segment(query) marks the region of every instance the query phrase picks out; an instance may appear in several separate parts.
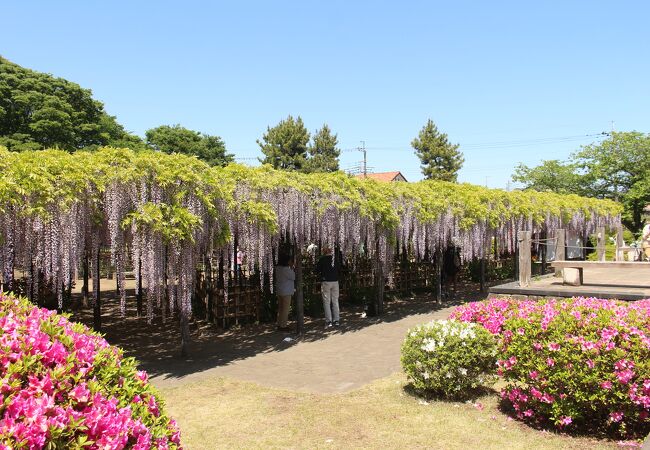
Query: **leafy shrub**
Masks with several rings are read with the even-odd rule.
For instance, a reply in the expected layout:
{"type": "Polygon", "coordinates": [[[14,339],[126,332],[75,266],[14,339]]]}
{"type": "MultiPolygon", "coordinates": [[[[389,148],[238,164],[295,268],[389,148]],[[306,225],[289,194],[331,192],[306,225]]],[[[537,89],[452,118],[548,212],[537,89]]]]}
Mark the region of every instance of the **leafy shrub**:
{"type": "Polygon", "coordinates": [[[99,335],[49,310],[37,308],[26,300],[0,293],[0,449],[23,448],[62,448],[115,449],[127,447],[137,449],[180,449],[179,432],[175,423],[163,413],[163,404],[148,381],[146,372],[138,371],[134,358],[123,358],[121,350],[111,346],[99,335]]]}
{"type": "Polygon", "coordinates": [[[494,379],[496,356],[496,342],[493,336],[483,328],[474,324],[452,321],[434,321],[409,330],[401,351],[401,361],[404,370],[416,390],[450,398],[465,397],[480,386],[490,384],[494,379]]]}
{"type": "Polygon", "coordinates": [[[650,431],[650,300],[629,303],[589,298],[575,298],[562,300],[524,301],[497,299],[469,304],[459,308],[451,315],[457,319],[480,323],[493,333],[500,335],[498,370],[508,383],[501,395],[514,409],[519,418],[539,423],[550,422],[560,429],[586,431],[605,431],[624,436],[643,436],[650,431]]]}

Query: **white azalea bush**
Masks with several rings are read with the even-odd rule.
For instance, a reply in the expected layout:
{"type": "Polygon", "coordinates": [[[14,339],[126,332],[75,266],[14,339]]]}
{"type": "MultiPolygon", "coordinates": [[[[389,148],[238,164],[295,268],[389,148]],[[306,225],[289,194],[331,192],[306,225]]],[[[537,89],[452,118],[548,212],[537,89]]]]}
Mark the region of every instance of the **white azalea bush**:
{"type": "Polygon", "coordinates": [[[468,396],[478,388],[492,384],[496,378],[497,344],[493,335],[480,325],[452,320],[441,320],[428,323],[409,330],[401,350],[402,367],[416,391],[448,398],[459,398],[468,396]]]}

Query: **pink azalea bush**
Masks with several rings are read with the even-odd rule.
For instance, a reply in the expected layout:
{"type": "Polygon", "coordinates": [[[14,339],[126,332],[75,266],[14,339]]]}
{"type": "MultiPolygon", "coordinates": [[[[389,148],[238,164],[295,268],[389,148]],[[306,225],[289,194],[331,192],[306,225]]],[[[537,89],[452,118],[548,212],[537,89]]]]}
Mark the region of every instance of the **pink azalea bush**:
{"type": "Polygon", "coordinates": [[[123,358],[121,350],[111,346],[99,335],[55,312],[37,308],[26,300],[0,293],[0,450],[16,448],[39,449],[45,448],[132,449],[180,449],[180,436],[175,422],[164,414],[162,402],[148,382],[146,372],[138,371],[134,358],[123,358]]]}
{"type": "Polygon", "coordinates": [[[508,383],[501,396],[513,407],[519,419],[541,423],[550,422],[560,429],[587,431],[607,431],[624,436],[645,436],[650,430],[650,300],[631,302],[585,298],[533,301],[496,298],[459,307],[451,314],[454,319],[478,323],[500,338],[499,349],[498,372],[508,383]]]}

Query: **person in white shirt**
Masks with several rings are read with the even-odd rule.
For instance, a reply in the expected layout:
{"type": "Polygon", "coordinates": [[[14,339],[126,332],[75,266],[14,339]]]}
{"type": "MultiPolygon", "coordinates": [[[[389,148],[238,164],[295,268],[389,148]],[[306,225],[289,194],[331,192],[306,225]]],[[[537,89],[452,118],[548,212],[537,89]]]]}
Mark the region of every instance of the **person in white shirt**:
{"type": "Polygon", "coordinates": [[[275,270],[275,276],[276,294],[278,301],[278,305],[277,326],[279,331],[288,331],[288,316],[291,303],[291,298],[295,291],[295,273],[293,269],[293,258],[287,255],[280,255],[278,259],[278,264],[275,270]]]}
{"type": "Polygon", "coordinates": [[[642,246],[644,254],[646,260],[650,260],[650,218],[646,218],[646,223],[643,229],[642,234],[642,246]]]}

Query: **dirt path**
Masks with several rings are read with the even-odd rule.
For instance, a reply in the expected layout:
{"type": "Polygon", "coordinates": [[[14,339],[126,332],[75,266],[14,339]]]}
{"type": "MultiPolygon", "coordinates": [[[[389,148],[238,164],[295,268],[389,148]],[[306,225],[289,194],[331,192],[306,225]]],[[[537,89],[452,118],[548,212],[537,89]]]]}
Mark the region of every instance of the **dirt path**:
{"type": "MultiPolygon", "coordinates": [[[[261,385],[314,393],[327,393],[344,392],[358,388],[372,381],[392,374],[400,369],[400,347],[408,328],[435,319],[447,318],[453,307],[442,308],[432,311],[431,305],[421,303],[412,314],[393,320],[362,319],[359,314],[350,313],[340,328],[330,331],[319,329],[320,322],[313,323],[305,338],[299,341],[285,342],[284,338],[293,335],[276,333],[267,337],[277,343],[274,347],[246,358],[233,360],[227,363],[179,376],[174,375],[174,369],[187,363],[180,361],[176,364],[158,368],[158,372],[166,372],[153,377],[153,383],[162,388],[170,388],[207,378],[225,376],[255,382],[261,385]],[[358,326],[365,320],[367,326],[358,326]]],[[[217,344],[225,354],[238,349],[228,348],[228,342],[217,344]]]]}
{"type": "MultiPolygon", "coordinates": [[[[257,383],[264,386],[314,393],[337,393],[356,389],[374,380],[388,376],[400,370],[400,347],[407,330],[416,325],[435,319],[446,319],[454,306],[463,302],[482,298],[477,285],[465,284],[442,305],[437,305],[429,295],[387,302],[385,313],[379,318],[365,318],[361,306],[342,304],[342,325],[338,328],[327,330],[323,329],[323,320],[306,319],[305,334],[297,341],[294,334],[276,332],[273,324],[258,324],[223,330],[200,320],[191,325],[192,341],[188,358],[178,356],[180,338],[177,320],[169,318],[164,322],[157,316],[151,325],[143,318],[136,318],[134,292],[128,291],[126,318],[120,318],[114,285],[108,281],[102,284],[103,331],[108,341],[123,348],[126,354],[138,358],[141,367],[148,371],[154,384],[166,390],[205,379],[225,376],[257,383]]],[[[81,309],[73,312],[73,319],[92,325],[92,309],[81,309]]]]}

